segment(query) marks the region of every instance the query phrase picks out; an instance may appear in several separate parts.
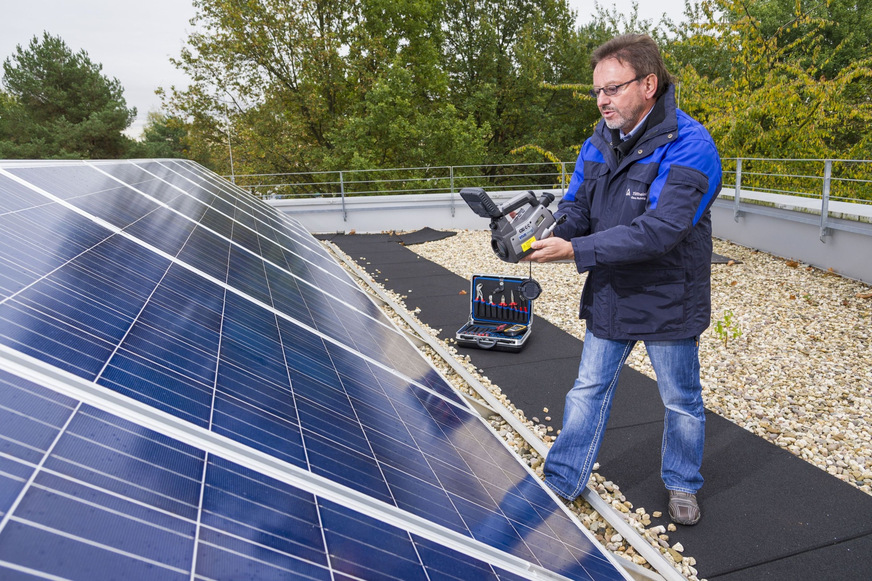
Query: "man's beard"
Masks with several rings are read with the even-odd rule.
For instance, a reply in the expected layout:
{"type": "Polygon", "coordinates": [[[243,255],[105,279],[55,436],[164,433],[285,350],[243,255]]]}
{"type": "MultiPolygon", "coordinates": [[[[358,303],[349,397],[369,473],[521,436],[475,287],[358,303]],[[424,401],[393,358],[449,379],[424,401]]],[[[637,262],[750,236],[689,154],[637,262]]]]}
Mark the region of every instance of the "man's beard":
{"type": "Polygon", "coordinates": [[[625,134],[632,130],[638,122],[642,111],[642,106],[641,106],[624,111],[610,106],[604,110],[612,111],[618,115],[610,120],[604,119],[606,124],[609,129],[623,130],[625,134]]]}

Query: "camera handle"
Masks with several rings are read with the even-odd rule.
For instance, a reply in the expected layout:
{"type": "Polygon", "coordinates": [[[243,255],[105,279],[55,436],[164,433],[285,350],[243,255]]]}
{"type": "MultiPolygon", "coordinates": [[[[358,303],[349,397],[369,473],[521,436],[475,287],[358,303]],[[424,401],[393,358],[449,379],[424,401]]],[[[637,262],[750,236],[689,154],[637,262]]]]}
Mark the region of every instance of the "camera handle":
{"type": "Polygon", "coordinates": [[[500,218],[527,205],[534,206],[543,205],[547,207],[554,199],[554,195],[549,192],[544,192],[539,200],[532,191],[528,191],[515,197],[499,207],[500,218]]]}
{"type": "Polygon", "coordinates": [[[567,218],[567,214],[562,214],[553,224],[544,230],[540,239],[545,239],[552,235],[555,228],[565,222],[567,218]]]}

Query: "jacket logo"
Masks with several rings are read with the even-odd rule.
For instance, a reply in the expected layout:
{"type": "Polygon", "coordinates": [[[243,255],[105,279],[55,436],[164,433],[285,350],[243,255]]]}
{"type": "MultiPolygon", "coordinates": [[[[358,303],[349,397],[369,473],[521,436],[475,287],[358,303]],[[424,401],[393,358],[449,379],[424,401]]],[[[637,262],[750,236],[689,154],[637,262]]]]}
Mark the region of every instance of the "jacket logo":
{"type": "Polygon", "coordinates": [[[648,193],[646,192],[631,191],[629,187],[626,191],[625,196],[637,201],[640,200],[647,200],[648,193]]]}

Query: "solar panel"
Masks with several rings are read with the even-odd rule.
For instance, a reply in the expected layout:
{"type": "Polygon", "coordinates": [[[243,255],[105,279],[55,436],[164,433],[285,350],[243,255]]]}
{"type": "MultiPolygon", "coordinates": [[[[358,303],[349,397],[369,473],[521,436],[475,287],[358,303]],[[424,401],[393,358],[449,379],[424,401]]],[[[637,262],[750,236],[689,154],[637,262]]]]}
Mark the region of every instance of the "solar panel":
{"type": "Polygon", "coordinates": [[[260,579],[623,579],[621,569],[574,523],[561,505],[302,226],[191,161],[162,160],[122,162],[0,162],[0,473],[0,568],[3,578],[260,579]]]}

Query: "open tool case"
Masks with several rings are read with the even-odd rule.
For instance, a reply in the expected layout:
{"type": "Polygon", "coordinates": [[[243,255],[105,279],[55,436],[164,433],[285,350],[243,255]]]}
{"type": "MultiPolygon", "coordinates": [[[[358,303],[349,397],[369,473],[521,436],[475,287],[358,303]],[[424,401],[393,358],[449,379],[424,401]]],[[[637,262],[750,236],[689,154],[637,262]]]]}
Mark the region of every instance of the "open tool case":
{"type": "Polygon", "coordinates": [[[471,307],[469,321],[455,333],[457,344],[461,346],[517,352],[522,350],[530,335],[533,316],[531,300],[523,298],[520,287],[527,279],[494,275],[473,275],[471,282],[471,307]]]}

